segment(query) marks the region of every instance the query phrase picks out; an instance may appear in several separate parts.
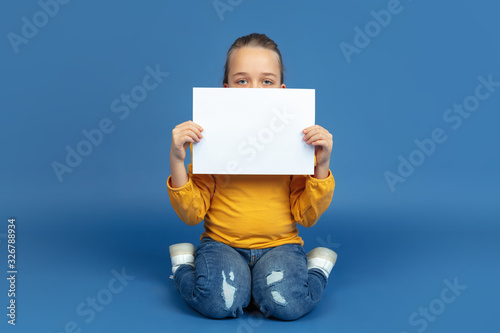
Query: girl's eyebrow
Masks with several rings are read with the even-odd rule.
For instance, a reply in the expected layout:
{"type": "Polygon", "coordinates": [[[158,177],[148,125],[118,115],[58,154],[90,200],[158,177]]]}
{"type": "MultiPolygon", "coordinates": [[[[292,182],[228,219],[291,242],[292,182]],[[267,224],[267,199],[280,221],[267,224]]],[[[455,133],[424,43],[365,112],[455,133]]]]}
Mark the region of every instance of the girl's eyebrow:
{"type": "Polygon", "coordinates": [[[263,76],[272,76],[276,77],[278,76],[273,73],[262,73],[263,76]]]}
{"type": "MultiPolygon", "coordinates": [[[[248,73],[244,72],[239,72],[232,75],[234,77],[240,75],[248,75],[248,73]]],[[[273,73],[269,73],[271,72],[267,73],[262,73],[263,76],[272,76],[277,77],[277,75],[273,73]]]]}
{"type": "Polygon", "coordinates": [[[240,75],[248,75],[248,73],[244,72],[239,72],[232,75],[234,77],[240,75]]]}

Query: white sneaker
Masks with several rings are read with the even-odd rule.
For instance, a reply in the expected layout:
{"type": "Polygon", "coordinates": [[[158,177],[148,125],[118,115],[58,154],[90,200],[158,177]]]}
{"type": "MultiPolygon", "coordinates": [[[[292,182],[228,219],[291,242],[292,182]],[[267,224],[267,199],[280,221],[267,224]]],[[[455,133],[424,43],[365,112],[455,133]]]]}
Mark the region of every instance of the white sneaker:
{"type": "MultiPolygon", "coordinates": [[[[179,266],[184,264],[188,264],[194,267],[194,258],[195,248],[193,244],[189,243],[180,243],[169,246],[169,250],[171,259],[172,267],[172,273],[175,274],[175,272],[179,267],[179,266]]],[[[169,277],[173,279],[173,275],[169,277]]]]}
{"type": "Polygon", "coordinates": [[[307,264],[308,270],[315,268],[319,269],[326,275],[327,279],[337,259],[337,254],[333,251],[327,248],[323,247],[318,247],[307,253],[307,264]]]}

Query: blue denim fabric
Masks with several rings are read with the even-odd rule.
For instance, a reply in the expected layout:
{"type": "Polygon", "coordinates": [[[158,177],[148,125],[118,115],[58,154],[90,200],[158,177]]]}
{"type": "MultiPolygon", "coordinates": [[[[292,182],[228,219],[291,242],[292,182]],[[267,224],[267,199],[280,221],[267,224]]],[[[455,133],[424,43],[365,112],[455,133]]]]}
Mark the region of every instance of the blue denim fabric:
{"type": "Polygon", "coordinates": [[[205,237],[201,241],[195,252],[195,267],[188,265],[181,265],[177,270],[174,276],[174,282],[178,291],[190,306],[205,316],[211,318],[237,317],[243,313],[243,309],[249,305],[252,299],[266,316],[284,320],[295,320],[310,312],[319,301],[327,282],[327,278],[320,270],[314,269],[308,271],[306,255],[302,247],[298,244],[288,244],[271,248],[251,250],[232,247],[205,237]]]}

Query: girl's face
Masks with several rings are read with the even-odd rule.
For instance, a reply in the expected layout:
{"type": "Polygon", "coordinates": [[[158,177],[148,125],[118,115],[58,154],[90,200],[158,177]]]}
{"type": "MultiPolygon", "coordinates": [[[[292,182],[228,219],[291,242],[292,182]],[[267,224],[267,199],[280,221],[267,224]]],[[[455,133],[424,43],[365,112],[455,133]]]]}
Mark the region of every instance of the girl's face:
{"type": "Polygon", "coordinates": [[[223,87],[240,88],[285,88],[285,84],[280,84],[280,80],[281,76],[279,63],[276,54],[271,50],[260,47],[243,47],[236,50],[233,54],[229,62],[228,83],[223,87]]]}

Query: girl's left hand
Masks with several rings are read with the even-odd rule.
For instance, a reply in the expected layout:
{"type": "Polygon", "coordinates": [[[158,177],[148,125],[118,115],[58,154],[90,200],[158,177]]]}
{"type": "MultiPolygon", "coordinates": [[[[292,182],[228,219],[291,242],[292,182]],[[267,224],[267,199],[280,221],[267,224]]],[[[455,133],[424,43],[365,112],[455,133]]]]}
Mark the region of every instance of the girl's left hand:
{"type": "Polygon", "coordinates": [[[303,139],[308,145],[311,144],[315,146],[316,166],[324,166],[328,168],[333,145],[333,135],[324,128],[318,125],[314,125],[304,129],[303,131],[304,135],[303,139]]]}

